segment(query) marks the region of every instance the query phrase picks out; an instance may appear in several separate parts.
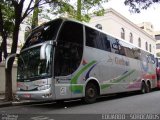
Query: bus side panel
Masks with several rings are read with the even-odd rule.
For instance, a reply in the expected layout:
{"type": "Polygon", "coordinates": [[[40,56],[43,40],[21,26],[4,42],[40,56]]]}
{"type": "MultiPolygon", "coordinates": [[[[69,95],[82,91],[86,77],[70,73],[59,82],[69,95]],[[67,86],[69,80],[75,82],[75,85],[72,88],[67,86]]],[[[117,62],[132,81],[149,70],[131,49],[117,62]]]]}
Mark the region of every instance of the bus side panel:
{"type": "Polygon", "coordinates": [[[130,81],[128,86],[126,86],[126,91],[131,91],[140,90],[141,88],[142,73],[141,68],[140,62],[142,62],[140,60],[129,58],[130,62],[130,64],[128,70],[129,71],[131,71],[130,78],[130,80],[128,81],[130,81]]]}

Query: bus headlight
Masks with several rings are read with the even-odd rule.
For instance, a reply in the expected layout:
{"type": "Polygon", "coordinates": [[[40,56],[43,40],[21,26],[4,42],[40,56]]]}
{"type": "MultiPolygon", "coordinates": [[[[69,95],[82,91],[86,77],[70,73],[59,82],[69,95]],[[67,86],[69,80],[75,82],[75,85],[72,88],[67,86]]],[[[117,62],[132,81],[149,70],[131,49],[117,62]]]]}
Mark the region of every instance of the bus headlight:
{"type": "Polygon", "coordinates": [[[20,91],[20,89],[21,88],[17,87],[17,91],[20,91]]]}
{"type": "Polygon", "coordinates": [[[40,86],[39,85],[38,90],[45,90],[50,88],[52,86],[50,85],[42,85],[44,86],[40,86]]]}

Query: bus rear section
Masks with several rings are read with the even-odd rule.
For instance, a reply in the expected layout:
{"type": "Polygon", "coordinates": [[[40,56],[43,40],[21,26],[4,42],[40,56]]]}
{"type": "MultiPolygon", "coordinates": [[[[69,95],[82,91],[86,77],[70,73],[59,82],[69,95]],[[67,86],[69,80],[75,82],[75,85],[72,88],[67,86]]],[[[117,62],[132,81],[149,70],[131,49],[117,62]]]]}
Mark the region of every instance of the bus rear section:
{"type": "Polygon", "coordinates": [[[156,60],[156,69],[157,81],[157,88],[160,89],[160,58],[157,57],[156,60]]]}

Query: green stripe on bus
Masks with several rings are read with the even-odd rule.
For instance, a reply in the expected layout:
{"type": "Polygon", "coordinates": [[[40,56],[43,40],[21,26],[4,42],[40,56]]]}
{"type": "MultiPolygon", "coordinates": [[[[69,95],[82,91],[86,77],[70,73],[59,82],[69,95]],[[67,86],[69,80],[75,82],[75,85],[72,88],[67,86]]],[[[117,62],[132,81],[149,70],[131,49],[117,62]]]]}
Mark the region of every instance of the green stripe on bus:
{"type": "Polygon", "coordinates": [[[82,93],[83,91],[83,86],[85,85],[81,85],[75,84],[77,85],[72,84],[71,87],[71,91],[75,93],[82,93]]]}
{"type": "Polygon", "coordinates": [[[87,64],[74,76],[73,77],[71,80],[71,83],[70,90],[75,93],[82,93],[83,91],[83,85],[77,85],[77,81],[79,77],[80,77],[82,73],[95,63],[97,62],[95,61],[93,61],[87,64]],[[75,84],[75,85],[74,86],[74,84],[75,84]]]}
{"type": "Polygon", "coordinates": [[[74,76],[73,77],[71,80],[71,84],[77,84],[77,81],[81,74],[91,66],[95,63],[97,62],[95,61],[93,61],[87,64],[74,76]]]}
{"type": "Polygon", "coordinates": [[[101,85],[101,89],[105,89],[113,85],[113,83],[117,83],[123,80],[130,75],[136,71],[134,70],[133,70],[129,72],[125,75],[119,78],[118,78],[114,81],[109,84],[103,84],[101,85]]]}

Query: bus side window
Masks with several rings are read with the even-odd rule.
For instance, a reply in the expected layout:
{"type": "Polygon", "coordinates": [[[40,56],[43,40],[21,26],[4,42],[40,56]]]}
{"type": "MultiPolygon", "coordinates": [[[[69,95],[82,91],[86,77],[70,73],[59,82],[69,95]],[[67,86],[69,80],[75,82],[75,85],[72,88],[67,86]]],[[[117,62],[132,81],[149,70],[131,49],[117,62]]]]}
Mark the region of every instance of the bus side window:
{"type": "Polygon", "coordinates": [[[88,27],[85,27],[86,35],[86,45],[90,47],[97,48],[97,49],[106,50],[105,47],[104,42],[102,41],[104,41],[102,37],[100,32],[88,27]]]}
{"type": "Polygon", "coordinates": [[[107,35],[103,34],[101,34],[101,39],[103,47],[102,49],[106,51],[111,51],[110,42],[108,39],[107,35]]]}
{"type": "Polygon", "coordinates": [[[71,74],[78,69],[79,66],[82,58],[83,50],[83,26],[80,24],[74,22],[68,21],[66,21],[63,25],[60,31],[58,38],[58,42],[55,53],[55,76],[59,75],[64,76],[70,75],[71,74]]]}
{"type": "Polygon", "coordinates": [[[119,44],[117,40],[117,39],[114,38],[110,36],[108,36],[108,38],[111,42],[112,46],[111,52],[118,54],[120,54],[120,51],[119,50],[121,46],[119,44]]]}

